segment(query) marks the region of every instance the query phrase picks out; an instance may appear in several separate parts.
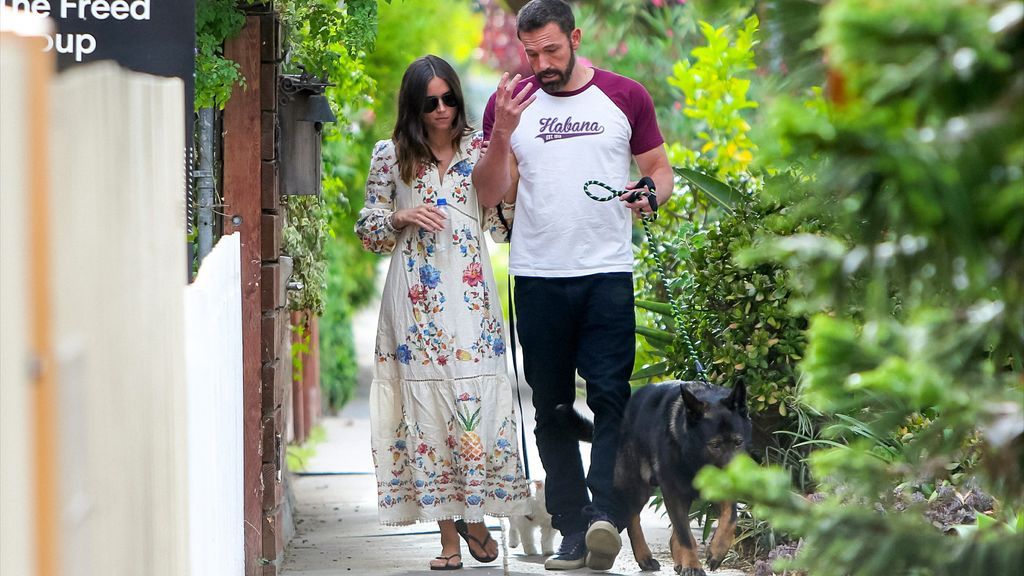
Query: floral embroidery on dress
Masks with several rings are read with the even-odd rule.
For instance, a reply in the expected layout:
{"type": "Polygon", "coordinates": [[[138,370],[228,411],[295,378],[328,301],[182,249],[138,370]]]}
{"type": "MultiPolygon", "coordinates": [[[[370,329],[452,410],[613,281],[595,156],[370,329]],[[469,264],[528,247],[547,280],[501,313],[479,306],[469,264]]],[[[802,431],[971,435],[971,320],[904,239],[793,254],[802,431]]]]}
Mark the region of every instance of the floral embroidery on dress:
{"type": "Polygon", "coordinates": [[[364,248],[377,253],[387,254],[394,250],[397,238],[396,230],[391,226],[390,218],[394,211],[395,185],[394,175],[397,171],[397,157],[390,141],[380,141],[374,148],[366,184],[365,206],[360,212],[355,229],[364,248]]]}
{"type": "MultiPolygon", "coordinates": [[[[491,447],[486,447],[476,429],[481,423],[481,398],[463,391],[456,399],[456,417],[448,420],[444,442],[432,444],[418,423],[409,424],[405,416],[394,431],[388,446],[390,474],[382,480],[378,479],[378,501],[380,509],[387,509],[405,503],[414,503],[422,508],[437,507],[460,501],[471,507],[481,507],[488,497],[506,502],[522,501],[530,495],[519,465],[519,453],[516,447],[517,424],[513,418],[503,418],[491,447]],[[457,470],[459,479],[451,477],[457,470]]],[[[375,465],[381,465],[379,451],[373,450],[375,465]]]]}
{"type": "Polygon", "coordinates": [[[480,134],[464,139],[443,179],[438,177],[437,166],[421,166],[410,183],[400,182],[394,146],[389,140],[376,145],[367,182],[366,201],[355,230],[368,249],[392,255],[379,320],[371,398],[374,408],[372,451],[377,479],[381,522],[396,525],[453,518],[482,521],[484,514],[503,516],[524,513],[530,490],[523,474],[517,437],[517,419],[505,365],[505,343],[500,308],[482,234],[491,227],[488,212],[480,209],[470,177],[483,145],[480,134]],[[433,203],[440,197],[449,198],[451,230],[448,250],[437,251],[437,234],[412,225],[395,231],[389,221],[395,211],[433,203]]]}

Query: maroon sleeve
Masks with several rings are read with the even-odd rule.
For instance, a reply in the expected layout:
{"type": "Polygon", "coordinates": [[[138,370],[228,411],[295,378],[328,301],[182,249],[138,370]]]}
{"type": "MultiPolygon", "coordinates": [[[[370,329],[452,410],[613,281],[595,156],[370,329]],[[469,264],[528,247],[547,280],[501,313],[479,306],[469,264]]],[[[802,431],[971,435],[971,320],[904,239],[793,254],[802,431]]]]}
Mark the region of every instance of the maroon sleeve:
{"type": "Polygon", "coordinates": [[[492,93],[487,103],[483,116],[482,123],[483,137],[485,141],[489,141],[495,118],[495,94],[492,93]]]}
{"type": "Polygon", "coordinates": [[[639,83],[631,79],[603,70],[595,69],[595,82],[626,116],[632,129],[630,141],[631,154],[637,155],[647,152],[664,143],[657,121],[653,101],[646,89],[639,83]]]}
{"type": "Polygon", "coordinates": [[[632,155],[638,155],[644,153],[664,144],[664,140],[662,136],[658,125],[652,98],[648,92],[638,83],[634,83],[635,88],[632,92],[633,108],[636,114],[629,119],[633,128],[630,143],[632,155]]]}

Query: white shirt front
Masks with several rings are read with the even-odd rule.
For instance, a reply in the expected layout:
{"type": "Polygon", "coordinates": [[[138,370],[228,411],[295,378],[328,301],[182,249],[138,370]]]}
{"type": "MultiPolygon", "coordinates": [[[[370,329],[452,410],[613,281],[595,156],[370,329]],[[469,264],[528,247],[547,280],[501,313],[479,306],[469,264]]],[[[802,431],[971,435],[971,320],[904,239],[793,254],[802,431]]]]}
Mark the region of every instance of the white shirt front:
{"type": "MultiPolygon", "coordinates": [[[[537,90],[535,101],[525,109],[511,139],[511,147],[518,164],[519,182],[509,267],[511,273],[518,276],[569,277],[610,272],[632,272],[631,211],[617,199],[599,203],[584,193],[584,183],[594,179],[620,191],[628,184],[632,156],[649,150],[663,142],[658,131],[650,96],[637,82],[596,68],[592,80],[577,91],[552,94],[537,90]]],[[[485,136],[493,125],[493,97],[484,118],[485,136]]],[[[608,190],[598,187],[590,191],[600,196],[610,195],[608,190]]]]}

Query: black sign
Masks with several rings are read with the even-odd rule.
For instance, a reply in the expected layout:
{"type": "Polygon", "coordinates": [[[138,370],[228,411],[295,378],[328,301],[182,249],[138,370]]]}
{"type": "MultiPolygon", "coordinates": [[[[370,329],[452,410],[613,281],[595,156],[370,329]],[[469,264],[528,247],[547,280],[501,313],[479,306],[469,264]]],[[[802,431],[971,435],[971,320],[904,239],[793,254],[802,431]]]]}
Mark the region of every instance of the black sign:
{"type": "Polygon", "coordinates": [[[159,76],[180,78],[184,83],[186,145],[191,147],[194,101],[195,0],[2,0],[5,4],[17,10],[51,18],[56,28],[47,41],[47,48],[56,52],[58,68],[62,70],[79,64],[102,60],[113,60],[127,69],[159,76]]]}

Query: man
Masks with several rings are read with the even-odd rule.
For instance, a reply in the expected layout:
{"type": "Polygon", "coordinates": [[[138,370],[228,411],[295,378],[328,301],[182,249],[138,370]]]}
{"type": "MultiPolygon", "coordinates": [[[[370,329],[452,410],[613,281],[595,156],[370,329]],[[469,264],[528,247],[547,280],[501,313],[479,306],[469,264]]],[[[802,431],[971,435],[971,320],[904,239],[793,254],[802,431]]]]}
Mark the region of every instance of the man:
{"type": "Polygon", "coordinates": [[[481,203],[488,206],[516,198],[509,270],[516,277],[515,296],[526,378],[533,391],[538,449],[546,472],[546,505],[564,539],[557,554],[545,562],[546,569],[610,569],[620,548],[623,523],[612,488],[619,426],[630,391],[628,383],[635,352],[630,211],[637,216],[651,208],[646,197],[630,203],[628,193],[611,202],[598,202],[583,193],[584,182],[595,179],[618,189],[627,188],[632,157],[642,174],[654,180],[659,204],[671,197],[673,179],[649,94],[639,83],[610,72],[576,65],[575,53],[582,40],[570,7],[561,0],[532,0],[518,13],[517,30],[535,76],[522,81],[504,74],[484,113],[484,132],[490,148],[473,170],[473,178],[481,203]],[[595,428],[589,472],[585,478],[578,441],[564,430],[554,407],[574,402],[576,372],[586,381],[588,406],[593,410],[595,428]]]}

